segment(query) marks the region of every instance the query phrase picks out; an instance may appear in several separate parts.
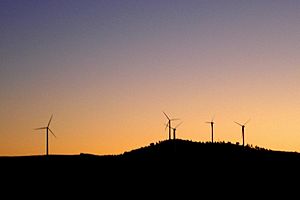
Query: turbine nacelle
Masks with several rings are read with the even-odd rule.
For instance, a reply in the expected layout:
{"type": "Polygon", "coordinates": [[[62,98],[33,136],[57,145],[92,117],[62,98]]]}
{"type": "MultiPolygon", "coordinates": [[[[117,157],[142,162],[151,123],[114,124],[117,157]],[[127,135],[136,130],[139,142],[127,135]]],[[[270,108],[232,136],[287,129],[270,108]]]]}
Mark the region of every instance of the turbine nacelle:
{"type": "MultiPolygon", "coordinates": [[[[169,127],[174,130],[175,130],[184,122],[181,122],[174,127],[169,127]]],[[[169,124],[167,123],[165,123],[167,129],[169,126],[169,124]]]]}
{"type": "Polygon", "coordinates": [[[249,119],[243,124],[239,123],[235,121],[233,122],[235,123],[242,127],[245,127],[246,124],[249,123],[250,119],[249,119]]]}
{"type": "Polygon", "coordinates": [[[164,111],[163,113],[166,117],[168,120],[169,121],[181,120],[179,118],[175,118],[171,119],[164,111]]]}

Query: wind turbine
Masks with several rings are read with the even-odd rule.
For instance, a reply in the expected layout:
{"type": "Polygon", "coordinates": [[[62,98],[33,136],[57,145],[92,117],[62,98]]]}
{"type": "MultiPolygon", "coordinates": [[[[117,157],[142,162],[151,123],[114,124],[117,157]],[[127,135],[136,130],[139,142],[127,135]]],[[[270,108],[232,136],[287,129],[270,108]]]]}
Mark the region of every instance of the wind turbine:
{"type": "MultiPolygon", "coordinates": [[[[171,127],[172,130],[173,128],[173,140],[176,140],[176,131],[177,129],[183,122],[179,123],[175,128],[171,127]]],[[[166,124],[166,128],[167,127],[170,125],[166,124]]]]}
{"type": "Polygon", "coordinates": [[[46,127],[42,127],[34,129],[35,130],[47,129],[46,130],[46,153],[47,157],[49,155],[49,151],[48,138],[48,132],[50,131],[54,137],[56,137],[52,130],[51,130],[49,126],[50,126],[51,121],[53,117],[53,115],[51,115],[51,117],[49,121],[47,126],[46,127]]]}
{"type": "Polygon", "coordinates": [[[244,133],[245,125],[251,120],[249,119],[243,124],[239,124],[241,123],[235,122],[235,123],[242,127],[242,133],[243,143],[243,147],[244,145],[244,133]]]}
{"type": "Polygon", "coordinates": [[[170,127],[173,129],[173,139],[176,140],[176,132],[177,128],[184,122],[179,123],[176,127],[175,125],[175,128],[170,127]]]}
{"type": "Polygon", "coordinates": [[[176,118],[172,119],[170,119],[168,115],[164,112],[163,112],[166,117],[168,120],[168,122],[165,129],[168,127],[169,127],[169,140],[171,140],[171,121],[180,120],[176,118]]]}
{"type": "Polygon", "coordinates": [[[212,121],[205,122],[211,124],[211,134],[212,144],[214,142],[213,138],[214,134],[214,128],[213,130],[214,126],[213,128],[214,124],[214,117],[210,120],[212,121]]]}

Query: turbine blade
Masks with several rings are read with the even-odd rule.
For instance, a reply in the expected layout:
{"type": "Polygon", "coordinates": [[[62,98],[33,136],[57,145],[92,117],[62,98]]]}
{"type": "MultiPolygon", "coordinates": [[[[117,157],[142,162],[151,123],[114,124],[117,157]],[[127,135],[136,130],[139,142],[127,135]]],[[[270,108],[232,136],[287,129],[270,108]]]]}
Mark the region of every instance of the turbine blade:
{"type": "Polygon", "coordinates": [[[213,115],[211,122],[213,122],[215,118],[215,115],[213,115]]]}
{"type": "Polygon", "coordinates": [[[45,129],[48,127],[42,127],[38,128],[33,129],[35,130],[38,130],[45,129]]]}
{"type": "Polygon", "coordinates": [[[168,123],[163,124],[165,125],[165,132],[168,127],[168,123]]]}
{"type": "Polygon", "coordinates": [[[166,124],[165,131],[166,131],[169,126],[167,125],[166,124]]]}
{"type": "Polygon", "coordinates": [[[173,118],[175,119],[170,119],[170,121],[181,120],[178,118],[173,118]]]}
{"type": "Polygon", "coordinates": [[[48,128],[49,130],[56,139],[57,137],[56,136],[50,128],[48,128]]]}
{"type": "Polygon", "coordinates": [[[183,122],[182,122],[178,124],[175,128],[175,129],[179,127],[183,122]]]}
{"type": "Polygon", "coordinates": [[[250,119],[248,119],[244,124],[244,127],[248,122],[249,124],[250,119]]]}
{"type": "Polygon", "coordinates": [[[163,112],[167,119],[170,120],[170,119],[166,113],[164,112],[163,112]]]}
{"type": "Polygon", "coordinates": [[[47,126],[48,128],[50,124],[53,117],[53,114],[52,114],[47,126]]]}
{"type": "Polygon", "coordinates": [[[243,126],[243,125],[239,123],[234,121],[235,123],[241,126],[243,126]]]}
{"type": "Polygon", "coordinates": [[[209,121],[205,122],[205,123],[209,123],[210,124],[212,122],[207,122],[209,121]]]}

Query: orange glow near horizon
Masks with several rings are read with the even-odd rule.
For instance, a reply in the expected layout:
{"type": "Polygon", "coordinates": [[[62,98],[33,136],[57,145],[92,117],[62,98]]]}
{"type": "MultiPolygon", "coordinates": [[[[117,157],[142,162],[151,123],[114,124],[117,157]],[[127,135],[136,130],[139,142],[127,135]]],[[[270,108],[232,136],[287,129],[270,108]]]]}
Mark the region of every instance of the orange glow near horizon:
{"type": "MultiPolygon", "coordinates": [[[[299,143],[297,135],[299,131],[299,117],[300,111],[293,108],[295,104],[284,105],[280,102],[269,104],[263,103],[271,99],[239,99],[240,104],[234,103],[235,98],[201,96],[197,98],[185,100],[182,96],[168,103],[167,96],[156,99],[156,94],[151,99],[145,93],[145,97],[129,97],[108,105],[101,106],[95,102],[86,102],[83,106],[75,102],[63,103],[64,106],[55,108],[54,117],[50,127],[57,134],[57,138],[50,136],[50,154],[77,154],[82,152],[97,154],[117,154],[137,148],[148,145],[152,142],[157,142],[168,138],[168,131],[164,130],[165,117],[161,111],[166,111],[170,116],[182,119],[183,123],[177,130],[177,138],[198,141],[210,141],[210,125],[203,123],[208,120],[215,114],[215,141],[237,142],[241,143],[241,128],[232,121],[245,122],[248,118],[252,118],[245,130],[245,143],[276,150],[293,151],[299,151],[299,143]],[[170,104],[167,108],[163,106],[170,104]]],[[[13,116],[2,117],[1,133],[5,133],[1,139],[1,155],[21,155],[44,154],[45,150],[45,130],[34,131],[33,128],[47,125],[52,108],[46,107],[47,115],[42,110],[37,112],[31,111],[32,107],[25,108],[21,107],[13,116]]],[[[35,103],[35,108],[43,106],[35,103]]]]}
{"type": "Polygon", "coordinates": [[[245,129],[245,143],[269,149],[300,152],[300,95],[299,91],[300,79],[299,35],[300,31],[300,3],[289,1],[280,2],[256,1],[247,2],[191,1],[186,2],[148,1],[133,4],[106,2],[78,2],[71,5],[59,6],[54,1],[44,2],[38,5],[28,4],[18,4],[13,2],[0,2],[0,21],[3,32],[1,37],[0,82],[0,156],[45,154],[45,131],[32,129],[47,125],[50,115],[55,114],[51,126],[57,138],[50,136],[50,154],[77,154],[82,153],[103,154],[117,154],[167,139],[168,133],[164,126],[166,119],[162,111],[182,120],[183,124],[177,130],[177,138],[203,142],[210,141],[210,125],[205,123],[215,114],[215,141],[242,142],[241,128],[232,121],[244,122],[251,118],[245,129]]]}

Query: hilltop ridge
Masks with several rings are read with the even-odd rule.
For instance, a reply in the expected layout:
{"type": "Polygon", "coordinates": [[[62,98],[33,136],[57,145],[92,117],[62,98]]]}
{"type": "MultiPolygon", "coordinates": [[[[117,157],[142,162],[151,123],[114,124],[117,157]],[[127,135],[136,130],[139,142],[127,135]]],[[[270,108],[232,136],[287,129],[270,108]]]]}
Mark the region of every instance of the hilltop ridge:
{"type": "Polygon", "coordinates": [[[194,142],[194,141],[175,139],[177,140],[168,140],[162,141],[155,143],[151,143],[150,145],[129,151],[124,153],[119,156],[129,158],[137,160],[158,159],[164,159],[169,158],[191,160],[197,161],[198,160],[223,161],[296,161],[300,161],[300,154],[296,152],[292,152],[276,151],[256,146],[248,145],[244,146],[237,144],[221,142],[212,143],[210,142],[194,142]]]}
{"type": "Polygon", "coordinates": [[[246,162],[257,162],[280,161],[300,162],[300,153],[294,152],[276,151],[256,146],[249,145],[243,146],[239,144],[235,144],[228,142],[217,142],[213,143],[209,142],[198,142],[187,140],[175,139],[177,140],[166,140],[148,144],[149,145],[135,149],[116,155],[100,155],[85,153],[81,153],[78,155],[51,155],[47,156],[43,155],[25,156],[8,156],[0,157],[0,162],[4,163],[8,163],[11,161],[32,162],[30,161],[44,160],[64,162],[75,161],[81,162],[96,161],[107,162],[114,161],[119,162],[124,161],[141,162],[146,161],[151,162],[169,160],[181,160],[197,162],[207,161],[218,162],[237,162],[241,161],[246,162]]]}

